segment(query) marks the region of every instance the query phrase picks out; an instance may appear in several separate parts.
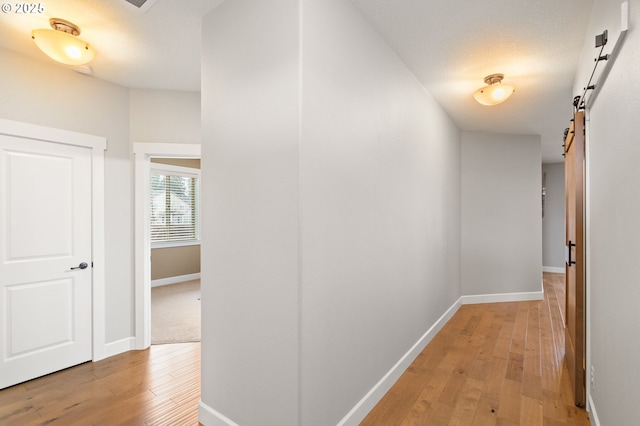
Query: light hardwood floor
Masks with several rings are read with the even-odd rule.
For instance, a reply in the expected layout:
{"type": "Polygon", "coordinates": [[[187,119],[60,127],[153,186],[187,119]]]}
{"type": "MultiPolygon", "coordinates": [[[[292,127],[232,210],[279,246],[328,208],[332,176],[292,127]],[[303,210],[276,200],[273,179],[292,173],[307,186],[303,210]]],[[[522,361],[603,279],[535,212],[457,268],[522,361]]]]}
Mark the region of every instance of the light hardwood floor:
{"type": "Polygon", "coordinates": [[[151,346],[149,350],[128,352],[94,363],[87,363],[0,391],[0,425],[22,426],[31,425],[198,425],[197,407],[200,396],[200,342],[151,346]]]}
{"type": "Polygon", "coordinates": [[[454,316],[430,343],[360,425],[365,426],[408,425],[590,425],[587,412],[574,406],[567,368],[563,361],[564,351],[564,275],[544,273],[544,301],[471,305],[462,306],[454,316]]]}
{"type": "MultiPolygon", "coordinates": [[[[563,333],[564,289],[563,274],[544,274],[545,301],[462,306],[363,422],[362,426],[433,425],[590,425],[586,411],[573,406],[567,370],[563,362],[563,333]]],[[[98,362],[84,364],[0,391],[0,425],[197,425],[197,404],[200,397],[200,343],[151,346],[150,350],[129,352],[98,362]]]]}

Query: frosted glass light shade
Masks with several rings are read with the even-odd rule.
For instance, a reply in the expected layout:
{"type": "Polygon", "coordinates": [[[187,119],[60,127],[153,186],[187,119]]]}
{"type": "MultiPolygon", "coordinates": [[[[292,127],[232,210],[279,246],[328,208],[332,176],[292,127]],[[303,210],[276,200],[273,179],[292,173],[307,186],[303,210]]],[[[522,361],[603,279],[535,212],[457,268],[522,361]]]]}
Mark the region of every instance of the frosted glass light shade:
{"type": "Polygon", "coordinates": [[[509,98],[515,90],[514,86],[510,84],[502,84],[501,81],[505,76],[502,74],[493,74],[484,78],[485,83],[488,85],[476,91],[473,96],[477,102],[483,105],[490,106],[500,104],[509,98]]]}
{"type": "Polygon", "coordinates": [[[71,65],[83,65],[88,63],[94,59],[95,53],[88,43],[77,37],[62,31],[47,29],[37,29],[32,31],[32,38],[38,47],[47,55],[53,59],[64,64],[71,65]]]}

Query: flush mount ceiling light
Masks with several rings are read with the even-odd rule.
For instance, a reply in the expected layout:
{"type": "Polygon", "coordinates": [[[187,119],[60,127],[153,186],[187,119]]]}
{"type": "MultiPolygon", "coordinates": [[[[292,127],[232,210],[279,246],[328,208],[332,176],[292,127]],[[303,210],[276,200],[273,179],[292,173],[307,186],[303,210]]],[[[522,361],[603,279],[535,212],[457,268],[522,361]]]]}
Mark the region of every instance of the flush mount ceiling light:
{"type": "Polygon", "coordinates": [[[473,96],[477,102],[483,105],[490,106],[499,104],[503,102],[511,96],[515,90],[514,86],[510,84],[504,84],[500,82],[504,79],[504,74],[492,74],[484,78],[486,86],[477,90],[473,96]]]}
{"type": "Polygon", "coordinates": [[[37,29],[32,31],[32,38],[38,47],[47,55],[53,59],[64,64],[71,65],[83,65],[93,60],[95,53],[88,43],[77,37],[80,33],[79,27],[68,21],[57,18],[52,18],[48,21],[53,29],[37,29]]]}

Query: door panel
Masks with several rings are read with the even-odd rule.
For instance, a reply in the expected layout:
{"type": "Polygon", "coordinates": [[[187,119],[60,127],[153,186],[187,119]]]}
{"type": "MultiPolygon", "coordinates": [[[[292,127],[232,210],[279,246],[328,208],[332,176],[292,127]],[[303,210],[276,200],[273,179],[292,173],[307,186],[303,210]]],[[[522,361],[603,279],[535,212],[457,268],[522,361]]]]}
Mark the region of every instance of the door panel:
{"type": "Polygon", "coordinates": [[[0,389],[5,387],[87,361],[91,359],[91,268],[79,269],[80,262],[91,264],[91,149],[4,135],[0,135],[0,309],[0,389]]]}
{"type": "Polygon", "coordinates": [[[73,319],[71,315],[73,299],[73,280],[67,279],[36,283],[19,284],[6,287],[7,319],[8,342],[7,359],[13,358],[56,346],[67,344],[73,341],[72,325],[73,319]],[[35,310],[42,314],[35,317],[29,314],[35,310]],[[57,306],[61,309],[52,310],[48,309],[48,305],[57,306]]]}
{"type": "Polygon", "coordinates": [[[6,230],[8,234],[7,261],[19,261],[71,256],[72,250],[72,235],[73,205],[72,200],[73,158],[5,150],[6,176],[6,199],[7,215],[6,230]]]}
{"type": "Polygon", "coordinates": [[[566,208],[566,244],[567,256],[565,268],[566,272],[565,356],[568,368],[576,406],[586,406],[585,369],[585,286],[584,275],[585,267],[584,244],[584,194],[585,170],[584,165],[585,149],[584,113],[580,111],[575,114],[574,119],[565,143],[565,186],[566,208]]]}

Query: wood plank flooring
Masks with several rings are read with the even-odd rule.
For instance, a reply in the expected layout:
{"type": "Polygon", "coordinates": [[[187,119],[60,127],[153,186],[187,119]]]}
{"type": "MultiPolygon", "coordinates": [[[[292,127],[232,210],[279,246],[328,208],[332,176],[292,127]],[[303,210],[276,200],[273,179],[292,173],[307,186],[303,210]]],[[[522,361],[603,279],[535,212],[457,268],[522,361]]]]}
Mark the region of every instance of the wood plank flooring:
{"type": "Polygon", "coordinates": [[[567,367],[564,363],[564,275],[544,273],[545,300],[540,301],[470,305],[462,306],[363,421],[360,426],[417,425],[591,425],[586,411],[575,406],[573,402],[567,367]]]}
{"type": "MultiPolygon", "coordinates": [[[[544,274],[545,301],[472,305],[463,306],[424,350],[363,422],[363,426],[430,425],[590,425],[587,413],[573,405],[567,369],[563,362],[564,350],[563,337],[564,283],[562,274],[544,274]]],[[[198,425],[197,406],[200,396],[200,343],[151,346],[149,350],[124,353],[99,362],[84,364],[0,391],[0,425],[198,425]]]]}
{"type": "Polygon", "coordinates": [[[0,425],[20,426],[37,425],[198,425],[197,407],[200,397],[200,342],[151,346],[149,350],[128,352],[94,363],[87,363],[0,391],[0,425]]]}

